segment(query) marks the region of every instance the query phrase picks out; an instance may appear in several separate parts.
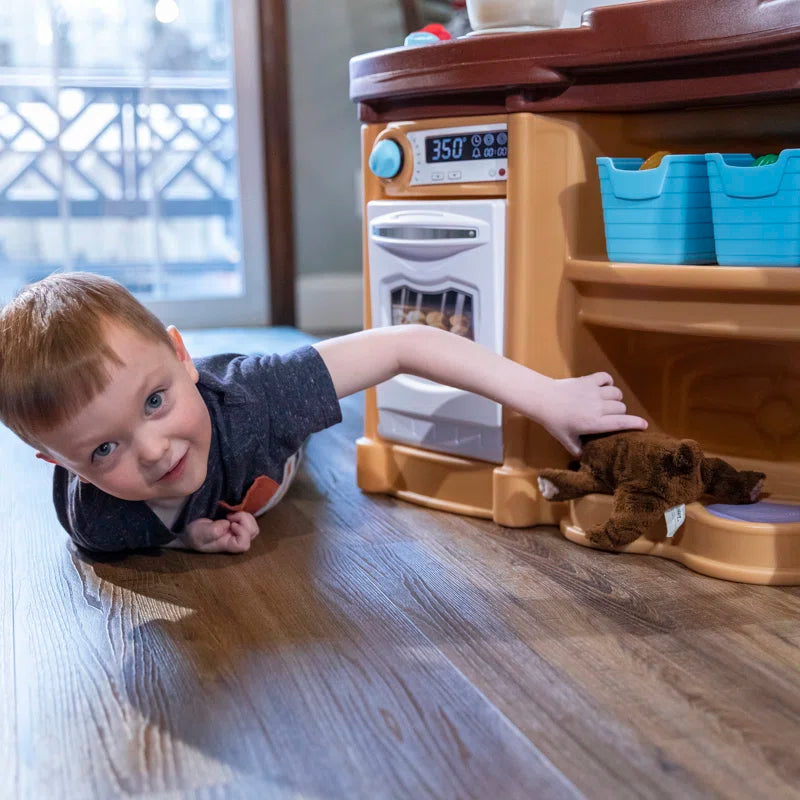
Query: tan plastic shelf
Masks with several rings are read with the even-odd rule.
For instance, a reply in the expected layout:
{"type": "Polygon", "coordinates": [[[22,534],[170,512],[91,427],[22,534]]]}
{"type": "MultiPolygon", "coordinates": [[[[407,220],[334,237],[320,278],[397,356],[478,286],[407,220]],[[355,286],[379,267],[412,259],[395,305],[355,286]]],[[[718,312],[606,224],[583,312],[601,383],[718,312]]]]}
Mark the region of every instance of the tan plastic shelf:
{"type": "Polygon", "coordinates": [[[578,294],[578,317],[583,323],[624,329],[718,337],[778,341],[800,341],[797,308],[800,301],[800,268],[764,268],[616,263],[605,261],[570,259],[566,262],[564,274],[576,287],[578,294]]]}
{"type": "MultiPolygon", "coordinates": [[[[679,561],[694,571],[717,578],[748,583],[778,585],[794,585],[800,583],[800,523],[775,524],[740,522],[711,515],[701,503],[688,504],[686,521],[671,540],[666,537],[666,526],[663,518],[638,539],[620,550],[625,553],[652,555],[679,561]]],[[[571,541],[593,548],[583,531],[607,519],[611,512],[612,498],[606,495],[593,494],[569,503],[570,512],[560,523],[562,534],[571,541]]]]}

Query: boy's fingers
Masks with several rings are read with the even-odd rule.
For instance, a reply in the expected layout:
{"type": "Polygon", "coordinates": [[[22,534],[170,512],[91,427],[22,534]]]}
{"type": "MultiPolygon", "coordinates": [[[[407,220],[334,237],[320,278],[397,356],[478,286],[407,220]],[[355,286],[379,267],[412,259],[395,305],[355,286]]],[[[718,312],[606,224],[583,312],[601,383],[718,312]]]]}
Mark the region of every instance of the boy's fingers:
{"type": "Polygon", "coordinates": [[[252,528],[247,519],[231,523],[231,529],[237,540],[240,541],[249,543],[253,536],[252,528]]]}
{"type": "Polygon", "coordinates": [[[225,552],[230,553],[237,553],[245,551],[249,548],[249,537],[241,535],[241,531],[237,523],[229,523],[225,520],[228,524],[228,528],[225,532],[203,546],[202,549],[204,552],[215,553],[225,552]]]}
{"type": "Polygon", "coordinates": [[[211,527],[211,532],[214,538],[218,538],[228,533],[229,532],[231,523],[226,519],[215,520],[211,527]]]}
{"type": "Polygon", "coordinates": [[[227,519],[231,521],[235,521],[241,524],[243,524],[249,527],[252,520],[254,520],[253,515],[248,512],[244,511],[236,511],[227,515],[227,519]]]}
{"type": "Polygon", "coordinates": [[[229,514],[227,518],[233,522],[242,526],[243,530],[253,539],[260,531],[258,524],[254,516],[248,512],[240,511],[229,514]]]}
{"type": "Polygon", "coordinates": [[[213,521],[209,526],[203,529],[200,537],[199,546],[203,551],[210,552],[218,552],[222,549],[220,545],[220,540],[229,533],[230,528],[230,524],[227,519],[213,521]]]}
{"type": "Polygon", "coordinates": [[[236,522],[232,527],[232,533],[227,548],[229,552],[236,552],[238,553],[247,551],[250,546],[250,537],[236,522]],[[238,530],[233,529],[238,528],[238,530]]]}
{"type": "Polygon", "coordinates": [[[625,430],[646,430],[648,426],[647,420],[634,415],[609,415],[603,417],[591,432],[596,433],[602,433],[625,430]]]}
{"type": "Polygon", "coordinates": [[[593,376],[599,386],[613,385],[613,377],[606,372],[597,372],[593,376]]]}
{"type": "Polygon", "coordinates": [[[615,400],[607,400],[603,402],[602,413],[604,416],[617,415],[625,415],[627,408],[623,402],[615,400]]]}
{"type": "Polygon", "coordinates": [[[613,385],[608,386],[600,386],[600,395],[603,400],[622,400],[623,396],[622,390],[618,387],[613,385]]]}

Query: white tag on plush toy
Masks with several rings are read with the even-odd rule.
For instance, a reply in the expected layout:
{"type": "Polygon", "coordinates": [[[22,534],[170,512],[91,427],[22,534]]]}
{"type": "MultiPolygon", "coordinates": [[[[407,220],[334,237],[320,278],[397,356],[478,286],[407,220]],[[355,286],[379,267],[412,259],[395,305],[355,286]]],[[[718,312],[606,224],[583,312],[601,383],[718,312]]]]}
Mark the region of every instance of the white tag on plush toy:
{"type": "Polygon", "coordinates": [[[682,503],[681,505],[668,509],[665,513],[665,518],[667,530],[667,538],[672,538],[680,527],[685,522],[686,516],[686,507],[682,503]]]}

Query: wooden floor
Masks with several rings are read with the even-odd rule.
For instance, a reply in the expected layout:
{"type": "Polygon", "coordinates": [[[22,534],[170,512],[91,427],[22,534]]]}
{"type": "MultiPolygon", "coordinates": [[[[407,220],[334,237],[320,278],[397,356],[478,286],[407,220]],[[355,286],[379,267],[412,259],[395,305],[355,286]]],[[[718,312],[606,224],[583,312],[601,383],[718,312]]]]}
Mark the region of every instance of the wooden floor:
{"type": "MultiPolygon", "coordinates": [[[[800,798],[800,588],[752,587],[703,578],[670,561],[592,552],[563,540],[554,529],[513,530],[360,493],[355,484],[354,441],[361,431],[361,399],[344,402],[345,423],[312,438],[300,477],[285,500],[262,521],[262,534],[244,556],[214,556],[170,551],[103,564],[84,560],[71,548],[49,505],[49,468],[3,430],[0,493],[3,533],[0,537],[0,657],[0,798],[183,798],[514,798],[800,798]]],[[[187,342],[196,355],[218,349],[285,349],[299,341],[293,334],[189,334],[187,342]]]]}

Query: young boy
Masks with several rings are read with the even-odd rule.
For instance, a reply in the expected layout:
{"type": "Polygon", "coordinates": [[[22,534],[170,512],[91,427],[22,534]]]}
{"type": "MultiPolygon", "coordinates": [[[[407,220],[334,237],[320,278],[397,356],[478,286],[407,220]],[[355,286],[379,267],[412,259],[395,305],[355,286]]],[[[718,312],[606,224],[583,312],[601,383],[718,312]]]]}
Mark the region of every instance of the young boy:
{"type": "Polygon", "coordinates": [[[175,327],[165,327],[117,282],[90,273],[55,274],[26,288],[0,312],[0,419],[55,467],[53,497],[59,520],[75,542],[89,551],[123,551],[156,546],[179,546],[207,552],[243,552],[258,532],[255,517],[279,500],[294,475],[299,449],[310,434],[341,421],[338,399],[405,372],[478,393],[513,408],[541,424],[574,455],[580,451],[579,434],[647,427],[644,419],[626,414],[621,392],[605,372],[574,379],[552,380],[464,338],[422,325],[387,327],[331,339],[281,355],[223,355],[192,361],[175,327]]]}

